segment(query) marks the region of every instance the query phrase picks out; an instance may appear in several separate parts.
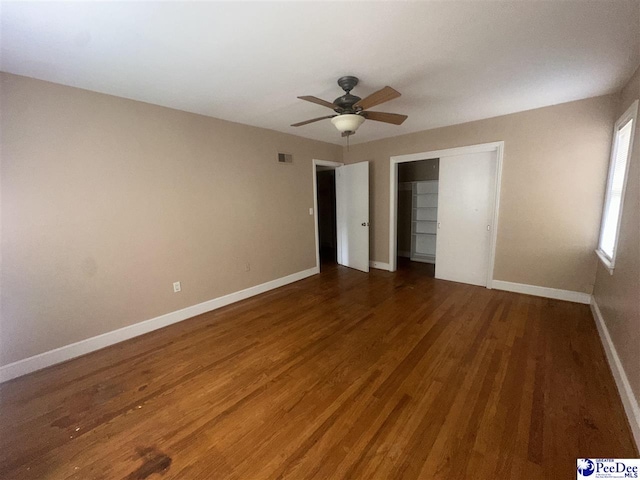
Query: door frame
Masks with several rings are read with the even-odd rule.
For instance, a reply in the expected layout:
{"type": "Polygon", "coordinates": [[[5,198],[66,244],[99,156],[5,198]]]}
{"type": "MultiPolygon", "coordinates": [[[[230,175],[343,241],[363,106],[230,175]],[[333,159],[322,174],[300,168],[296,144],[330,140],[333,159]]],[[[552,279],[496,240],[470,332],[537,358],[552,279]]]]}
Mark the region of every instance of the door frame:
{"type": "MultiPolygon", "coordinates": [[[[319,233],[318,214],[317,183],[317,174],[316,167],[319,166],[331,167],[334,169],[338,167],[344,166],[344,163],[338,162],[314,159],[312,161],[313,202],[313,211],[315,234],[316,269],[320,270],[319,233]]],[[[338,234],[339,227],[336,221],[336,231],[337,239],[336,237],[337,258],[341,260],[341,250],[340,237],[338,234]]]]}
{"type": "Polygon", "coordinates": [[[390,157],[390,185],[389,238],[389,270],[393,272],[397,270],[397,200],[398,190],[397,186],[398,172],[398,164],[408,162],[476,153],[485,152],[496,152],[496,179],[494,191],[494,206],[492,230],[490,240],[489,266],[486,287],[492,289],[498,226],[500,193],[503,161],[504,141],[494,142],[418,153],[394,156],[390,157]]]}

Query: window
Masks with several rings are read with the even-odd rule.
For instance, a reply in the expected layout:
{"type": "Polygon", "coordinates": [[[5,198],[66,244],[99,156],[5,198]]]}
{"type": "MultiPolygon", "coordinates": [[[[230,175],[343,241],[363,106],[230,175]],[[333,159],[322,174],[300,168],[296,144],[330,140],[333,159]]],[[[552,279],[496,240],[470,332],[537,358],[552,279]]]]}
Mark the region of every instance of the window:
{"type": "Polygon", "coordinates": [[[637,99],[615,124],[614,134],[604,207],[602,217],[599,243],[596,252],[612,275],[614,269],[620,222],[622,212],[629,160],[631,153],[638,107],[637,99]]]}

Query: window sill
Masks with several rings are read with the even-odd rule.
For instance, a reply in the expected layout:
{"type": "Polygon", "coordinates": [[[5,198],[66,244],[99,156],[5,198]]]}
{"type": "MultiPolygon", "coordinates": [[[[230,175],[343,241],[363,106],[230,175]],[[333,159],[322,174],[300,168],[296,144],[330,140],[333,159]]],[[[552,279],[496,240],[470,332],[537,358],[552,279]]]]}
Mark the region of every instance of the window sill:
{"type": "Polygon", "coordinates": [[[608,271],[610,275],[613,275],[614,269],[614,263],[607,258],[604,254],[604,253],[598,249],[595,251],[598,257],[608,271]]]}

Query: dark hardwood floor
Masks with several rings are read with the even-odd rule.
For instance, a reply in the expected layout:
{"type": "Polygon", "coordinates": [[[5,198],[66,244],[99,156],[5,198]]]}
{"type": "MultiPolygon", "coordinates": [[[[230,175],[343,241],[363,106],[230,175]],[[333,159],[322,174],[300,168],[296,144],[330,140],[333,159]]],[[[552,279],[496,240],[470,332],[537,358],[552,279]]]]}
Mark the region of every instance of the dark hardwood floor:
{"type": "Polygon", "coordinates": [[[638,457],[588,306],[436,280],[426,275],[428,266],[413,264],[394,274],[376,270],[366,274],[340,267],[323,266],[322,274],[25,377],[0,385],[0,478],[5,479],[359,479],[575,479],[577,457],[638,457]]]}

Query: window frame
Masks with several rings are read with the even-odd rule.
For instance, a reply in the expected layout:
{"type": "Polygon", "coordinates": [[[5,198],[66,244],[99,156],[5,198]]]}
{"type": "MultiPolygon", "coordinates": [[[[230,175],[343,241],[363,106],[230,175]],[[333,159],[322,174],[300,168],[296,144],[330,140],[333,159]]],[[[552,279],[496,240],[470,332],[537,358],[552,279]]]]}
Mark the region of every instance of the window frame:
{"type": "Polygon", "coordinates": [[[611,275],[613,275],[615,264],[619,239],[620,229],[624,206],[631,157],[633,153],[634,135],[637,128],[637,117],[639,100],[635,100],[616,122],[614,127],[607,179],[606,191],[602,211],[600,228],[596,253],[611,275]],[[630,140],[622,187],[620,205],[616,228],[612,253],[611,258],[601,248],[607,211],[611,196],[612,182],[614,173],[615,161],[618,148],[618,135],[620,131],[629,121],[633,122],[631,127],[630,140]]]}

